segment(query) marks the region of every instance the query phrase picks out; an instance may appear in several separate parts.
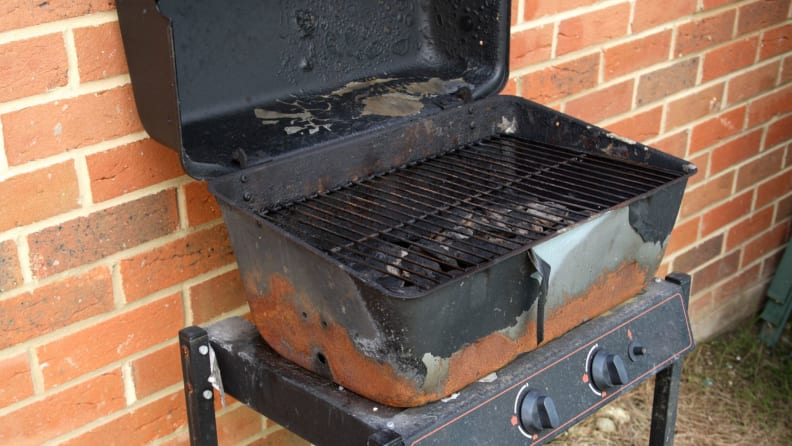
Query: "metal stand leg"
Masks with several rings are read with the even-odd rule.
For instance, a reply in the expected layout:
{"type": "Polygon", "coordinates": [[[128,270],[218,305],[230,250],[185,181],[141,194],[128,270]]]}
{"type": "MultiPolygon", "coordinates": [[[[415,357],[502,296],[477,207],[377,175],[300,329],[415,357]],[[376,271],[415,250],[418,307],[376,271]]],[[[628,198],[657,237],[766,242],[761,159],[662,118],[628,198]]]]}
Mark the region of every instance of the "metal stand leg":
{"type": "Polygon", "coordinates": [[[656,375],[651,424],[649,446],[673,446],[677,411],[677,407],[681,377],[681,359],[674,362],[656,375]]]}
{"type": "Polygon", "coordinates": [[[182,329],[179,334],[183,377],[191,446],[218,446],[212,387],[208,380],[210,375],[209,340],[207,332],[201,328],[195,326],[182,329]]]}

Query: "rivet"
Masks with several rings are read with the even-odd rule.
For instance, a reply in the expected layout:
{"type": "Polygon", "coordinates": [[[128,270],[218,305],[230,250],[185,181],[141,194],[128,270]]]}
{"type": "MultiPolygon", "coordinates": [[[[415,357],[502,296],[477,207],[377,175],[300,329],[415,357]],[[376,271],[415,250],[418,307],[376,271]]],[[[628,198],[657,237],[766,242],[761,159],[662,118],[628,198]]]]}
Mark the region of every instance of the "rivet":
{"type": "Polygon", "coordinates": [[[471,128],[469,129],[474,129],[476,127],[476,123],[474,122],[470,122],[469,127],[471,128]]]}
{"type": "Polygon", "coordinates": [[[206,389],[208,390],[204,390],[202,394],[203,398],[207,400],[211,400],[213,396],[213,394],[212,390],[206,389]]]}
{"type": "Polygon", "coordinates": [[[248,176],[246,175],[241,175],[240,178],[240,182],[242,183],[246,183],[248,180],[248,176]]]}
{"type": "Polygon", "coordinates": [[[249,192],[244,192],[243,195],[243,200],[247,201],[251,201],[253,197],[252,198],[252,194],[249,192]]]}
{"type": "Polygon", "coordinates": [[[200,346],[199,346],[198,350],[200,354],[205,356],[206,355],[209,353],[209,347],[206,345],[202,345],[200,346]]]}

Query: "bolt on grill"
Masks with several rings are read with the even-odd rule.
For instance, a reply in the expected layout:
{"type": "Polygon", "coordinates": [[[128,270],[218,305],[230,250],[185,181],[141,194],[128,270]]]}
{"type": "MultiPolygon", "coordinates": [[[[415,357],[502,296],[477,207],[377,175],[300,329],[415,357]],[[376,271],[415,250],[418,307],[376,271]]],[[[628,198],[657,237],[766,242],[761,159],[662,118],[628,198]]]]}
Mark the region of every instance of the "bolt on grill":
{"type": "Polygon", "coordinates": [[[502,134],[458,147],[441,154],[356,181],[330,191],[261,211],[260,215],[352,269],[361,279],[402,295],[426,291],[485,263],[531,245],[535,241],[662,186],[681,175],[674,172],[502,134]]]}

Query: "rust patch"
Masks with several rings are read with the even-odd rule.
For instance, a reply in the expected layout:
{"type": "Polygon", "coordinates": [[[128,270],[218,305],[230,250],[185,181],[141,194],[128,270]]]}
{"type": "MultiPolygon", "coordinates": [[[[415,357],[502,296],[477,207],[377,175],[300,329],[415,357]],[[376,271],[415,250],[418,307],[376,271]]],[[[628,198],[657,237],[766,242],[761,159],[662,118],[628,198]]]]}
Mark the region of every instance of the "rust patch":
{"type": "Polygon", "coordinates": [[[323,356],[335,382],[356,393],[383,404],[400,407],[412,407],[442,398],[441,394],[422,392],[419,388],[419,383],[399,374],[390,364],[381,363],[362,354],[355,346],[346,329],[331,320],[323,319],[305,296],[300,295],[286,277],[274,273],[269,280],[269,294],[252,296],[249,300],[255,323],[260,333],[270,346],[281,355],[307,369],[320,373],[316,368],[317,353],[323,356]]]}
{"type": "MultiPolygon", "coordinates": [[[[447,375],[441,378],[436,386],[429,388],[422,387],[425,377],[400,371],[397,364],[386,363],[367,355],[358,349],[346,328],[329,319],[312,303],[310,298],[298,292],[287,277],[274,273],[269,278],[269,290],[265,293],[250,293],[256,288],[247,286],[253,319],[261,335],[271,347],[281,355],[305,368],[320,374],[330,373],[332,380],[349,390],[382,404],[398,407],[414,407],[443,398],[509,363],[515,356],[536,348],[536,328],[533,322],[527,322],[522,335],[515,339],[497,331],[470,344],[451,355],[447,375]]],[[[640,292],[649,278],[649,271],[635,262],[622,265],[617,271],[604,272],[600,279],[582,295],[565,297],[565,304],[546,316],[545,342],[562,335],[574,327],[607,311],[640,292]]]]}
{"type": "Polygon", "coordinates": [[[564,295],[564,305],[547,313],[545,320],[545,342],[549,341],[562,335],[568,331],[584,322],[602,314],[627,300],[640,292],[651,278],[649,268],[644,268],[637,262],[624,263],[615,271],[604,271],[599,280],[587,289],[583,294],[575,296],[564,295]]]}

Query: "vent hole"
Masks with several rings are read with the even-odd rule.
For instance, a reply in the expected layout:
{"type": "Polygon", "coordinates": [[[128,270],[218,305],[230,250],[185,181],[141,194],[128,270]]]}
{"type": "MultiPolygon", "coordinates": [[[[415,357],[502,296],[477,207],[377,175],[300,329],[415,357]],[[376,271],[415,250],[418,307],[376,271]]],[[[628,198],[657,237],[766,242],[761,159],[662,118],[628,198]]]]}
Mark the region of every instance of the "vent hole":
{"type": "Polygon", "coordinates": [[[320,363],[327,365],[327,358],[320,352],[321,353],[317,353],[316,356],[320,363]]]}

